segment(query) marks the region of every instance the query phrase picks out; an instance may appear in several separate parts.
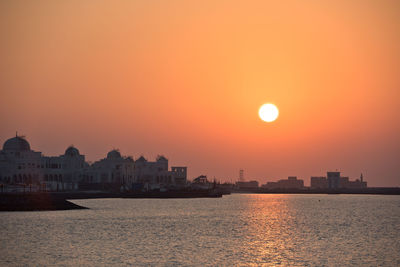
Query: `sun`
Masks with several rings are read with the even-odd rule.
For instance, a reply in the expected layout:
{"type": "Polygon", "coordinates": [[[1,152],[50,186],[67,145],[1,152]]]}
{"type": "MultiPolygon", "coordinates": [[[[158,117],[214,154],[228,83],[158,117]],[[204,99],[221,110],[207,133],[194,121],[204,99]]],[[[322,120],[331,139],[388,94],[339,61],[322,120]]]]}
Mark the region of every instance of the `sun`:
{"type": "Polygon", "coordinates": [[[263,105],[262,105],[259,110],[259,116],[263,121],[268,122],[272,122],[276,120],[279,114],[279,111],[277,107],[273,104],[268,103],[263,105]]]}

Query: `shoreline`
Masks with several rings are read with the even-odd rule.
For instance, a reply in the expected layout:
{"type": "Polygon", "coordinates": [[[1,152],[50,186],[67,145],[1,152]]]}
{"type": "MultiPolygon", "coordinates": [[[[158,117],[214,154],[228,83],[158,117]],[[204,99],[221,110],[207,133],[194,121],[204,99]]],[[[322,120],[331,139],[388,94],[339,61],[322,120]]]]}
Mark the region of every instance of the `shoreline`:
{"type": "Polygon", "coordinates": [[[65,210],[88,209],[88,208],[80,206],[69,201],[65,198],[53,194],[43,193],[13,193],[2,193],[0,196],[0,211],[48,211],[65,210]]]}
{"type": "Polygon", "coordinates": [[[211,191],[180,191],[158,192],[137,192],[123,193],[101,192],[92,192],[89,191],[85,192],[36,192],[14,193],[0,193],[0,211],[39,211],[62,210],[85,209],[89,209],[86,207],[82,207],[67,200],[82,199],[116,198],[157,198],[161,199],[180,198],[221,198],[223,193],[211,191]]]}
{"type": "Polygon", "coordinates": [[[381,195],[400,195],[400,187],[370,187],[372,188],[352,189],[345,188],[341,189],[312,189],[308,188],[298,189],[267,189],[263,188],[243,189],[234,189],[230,192],[235,193],[243,193],[266,194],[358,194],[381,195]]]}
{"type": "MultiPolygon", "coordinates": [[[[49,211],[64,210],[89,209],[86,207],[80,206],[67,200],[81,199],[116,198],[156,198],[160,199],[181,198],[221,198],[223,193],[217,189],[216,191],[179,191],[157,192],[134,192],[118,193],[97,191],[63,192],[36,192],[14,193],[0,193],[0,211],[49,211]]],[[[233,194],[324,194],[328,195],[333,194],[357,194],[380,195],[400,195],[400,188],[376,188],[354,189],[325,190],[305,189],[280,189],[268,190],[259,188],[257,189],[235,189],[230,192],[233,194]]]]}

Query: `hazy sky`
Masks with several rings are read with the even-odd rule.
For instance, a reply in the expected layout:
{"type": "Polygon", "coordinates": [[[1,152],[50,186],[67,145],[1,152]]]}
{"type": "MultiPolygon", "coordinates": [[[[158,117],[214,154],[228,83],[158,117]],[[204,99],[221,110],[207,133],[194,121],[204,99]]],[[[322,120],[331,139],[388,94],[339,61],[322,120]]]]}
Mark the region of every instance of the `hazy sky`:
{"type": "Polygon", "coordinates": [[[2,0],[0,4],[0,143],[18,133],[26,136],[33,149],[48,155],[63,154],[68,145],[73,144],[91,161],[103,158],[110,149],[119,148],[122,154],[137,157],[143,155],[153,160],[158,153],[169,157],[170,164],[188,166],[190,179],[202,174],[228,181],[235,181],[243,167],[246,179],[256,179],[263,183],[296,175],[309,184],[309,176],[322,176],[329,170],[340,170],[353,180],[363,173],[370,186],[400,186],[400,2],[380,0],[233,1],[146,0],[140,1],[30,1],[2,0]],[[281,116],[273,123],[265,123],[258,118],[258,108],[267,101],[277,104],[281,116]]]}

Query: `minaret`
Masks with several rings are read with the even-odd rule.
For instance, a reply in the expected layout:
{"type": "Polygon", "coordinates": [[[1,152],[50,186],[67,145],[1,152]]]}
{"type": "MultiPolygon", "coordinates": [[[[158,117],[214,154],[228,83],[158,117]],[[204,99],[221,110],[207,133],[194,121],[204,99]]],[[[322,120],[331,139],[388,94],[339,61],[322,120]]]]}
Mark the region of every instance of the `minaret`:
{"type": "Polygon", "coordinates": [[[363,174],[361,173],[360,177],[360,181],[363,182],[363,174]]]}

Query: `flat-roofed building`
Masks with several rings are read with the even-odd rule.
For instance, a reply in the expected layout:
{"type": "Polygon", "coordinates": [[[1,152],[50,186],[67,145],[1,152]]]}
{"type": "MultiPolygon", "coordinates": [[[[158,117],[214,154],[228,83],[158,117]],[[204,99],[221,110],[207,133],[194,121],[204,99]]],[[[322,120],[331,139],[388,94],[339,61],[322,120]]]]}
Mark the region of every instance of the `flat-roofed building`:
{"type": "Polygon", "coordinates": [[[262,186],[263,188],[272,189],[299,189],[304,188],[304,181],[300,179],[296,179],[298,178],[295,176],[289,176],[288,179],[283,179],[276,182],[269,182],[262,186]]]}
{"type": "Polygon", "coordinates": [[[367,188],[367,182],[363,181],[363,177],[361,173],[360,179],[356,179],[355,181],[351,181],[348,177],[344,177],[340,176],[340,172],[327,172],[327,177],[311,177],[310,182],[310,188],[313,189],[354,189],[367,188]]]}
{"type": "Polygon", "coordinates": [[[331,189],[336,189],[340,188],[340,172],[334,171],[336,172],[327,172],[328,188],[331,189]]]}
{"type": "Polygon", "coordinates": [[[326,177],[311,177],[310,180],[310,188],[313,189],[324,189],[328,188],[328,182],[326,177]]]}
{"type": "Polygon", "coordinates": [[[259,182],[254,180],[252,181],[237,181],[236,183],[236,187],[239,189],[255,189],[259,187],[259,182]]]}

